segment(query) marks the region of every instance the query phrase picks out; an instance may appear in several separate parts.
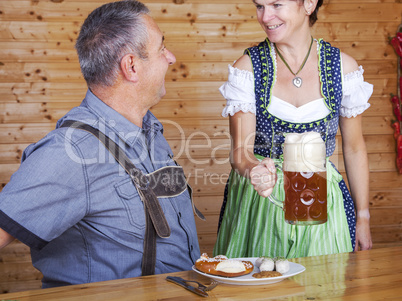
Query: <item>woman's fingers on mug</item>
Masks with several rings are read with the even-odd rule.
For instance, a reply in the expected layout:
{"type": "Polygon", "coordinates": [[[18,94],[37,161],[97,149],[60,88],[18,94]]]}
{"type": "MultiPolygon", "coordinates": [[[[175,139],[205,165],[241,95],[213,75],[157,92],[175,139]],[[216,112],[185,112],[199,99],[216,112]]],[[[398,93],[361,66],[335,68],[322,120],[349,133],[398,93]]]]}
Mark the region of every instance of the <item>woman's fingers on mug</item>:
{"type": "Polygon", "coordinates": [[[250,173],[250,181],[254,188],[260,196],[264,197],[268,197],[271,194],[276,182],[276,173],[271,173],[271,172],[265,164],[260,164],[255,167],[254,167],[250,173]]]}
{"type": "Polygon", "coordinates": [[[270,188],[270,189],[259,191],[260,190],[256,190],[257,192],[260,196],[265,198],[269,196],[273,192],[273,188],[270,188]]]}
{"type": "Polygon", "coordinates": [[[268,184],[275,184],[276,177],[276,173],[272,174],[271,171],[264,165],[260,164],[256,166],[251,170],[250,175],[251,184],[255,185],[268,184]]]}
{"type": "Polygon", "coordinates": [[[276,174],[276,169],[275,164],[273,160],[269,158],[265,158],[259,163],[261,164],[267,168],[271,174],[276,174]]]}
{"type": "Polygon", "coordinates": [[[265,158],[257,165],[253,168],[252,168],[250,173],[250,177],[257,175],[264,175],[268,174],[275,175],[276,173],[276,169],[275,164],[273,160],[269,158],[265,158]]]}

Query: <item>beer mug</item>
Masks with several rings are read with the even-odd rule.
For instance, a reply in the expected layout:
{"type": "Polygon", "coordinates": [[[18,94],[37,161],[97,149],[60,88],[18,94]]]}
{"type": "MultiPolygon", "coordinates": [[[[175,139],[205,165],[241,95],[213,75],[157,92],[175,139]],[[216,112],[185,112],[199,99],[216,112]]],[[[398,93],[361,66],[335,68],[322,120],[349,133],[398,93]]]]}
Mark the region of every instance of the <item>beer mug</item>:
{"type": "Polygon", "coordinates": [[[285,200],[281,201],[271,194],[268,198],[271,202],[280,207],[283,208],[286,222],[295,225],[312,225],[325,223],[327,220],[327,189],[326,166],[326,150],[325,143],[322,139],[320,133],[314,132],[307,132],[303,133],[291,133],[285,134],[285,141],[283,145],[283,163],[282,168],[284,180],[284,186],[285,200]]]}

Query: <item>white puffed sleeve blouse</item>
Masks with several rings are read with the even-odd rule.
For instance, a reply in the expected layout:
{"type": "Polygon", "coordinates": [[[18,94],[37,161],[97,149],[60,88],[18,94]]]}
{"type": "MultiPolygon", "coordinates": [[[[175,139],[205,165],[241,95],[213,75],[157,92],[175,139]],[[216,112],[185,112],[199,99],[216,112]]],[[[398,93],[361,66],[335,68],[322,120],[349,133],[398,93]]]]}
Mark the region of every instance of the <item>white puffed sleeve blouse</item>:
{"type": "MultiPolygon", "coordinates": [[[[222,114],[223,117],[232,116],[239,111],[246,112],[250,112],[256,114],[256,109],[254,89],[254,76],[252,72],[238,69],[229,65],[229,72],[228,81],[221,86],[219,90],[227,102],[222,114]]],[[[343,80],[343,97],[340,108],[340,115],[343,117],[355,117],[365,111],[370,105],[368,101],[373,91],[373,85],[364,81],[363,75],[364,71],[361,65],[358,70],[344,75],[343,80]]],[[[292,122],[309,122],[323,118],[329,114],[329,110],[326,106],[323,98],[308,103],[298,108],[272,95],[270,105],[268,109],[270,113],[284,120],[292,122]]]]}

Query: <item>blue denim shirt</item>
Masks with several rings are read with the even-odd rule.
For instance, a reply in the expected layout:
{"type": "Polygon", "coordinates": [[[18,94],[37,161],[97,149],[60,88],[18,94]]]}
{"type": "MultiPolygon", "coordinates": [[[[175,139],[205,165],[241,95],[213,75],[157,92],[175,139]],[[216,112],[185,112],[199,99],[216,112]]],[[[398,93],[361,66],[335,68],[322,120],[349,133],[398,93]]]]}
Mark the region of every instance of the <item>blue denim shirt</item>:
{"type": "MultiPolygon", "coordinates": [[[[30,247],[33,265],[44,274],[43,287],[50,287],[140,276],[145,228],[144,208],[136,189],[128,175],[96,137],[82,130],[67,128],[56,128],[40,141],[29,146],[24,152],[21,165],[0,194],[0,227],[30,247]]],[[[149,173],[168,165],[175,165],[171,149],[164,137],[161,123],[148,111],[143,120],[143,128],[139,128],[101,101],[89,90],[80,107],[74,108],[58,121],[58,126],[65,120],[78,120],[89,124],[99,129],[121,146],[137,168],[141,169],[144,173],[149,173]]],[[[189,270],[200,254],[192,206],[188,191],[176,197],[158,199],[171,229],[171,236],[167,238],[157,238],[157,253],[155,273],[167,273],[182,270],[189,270]]]]}

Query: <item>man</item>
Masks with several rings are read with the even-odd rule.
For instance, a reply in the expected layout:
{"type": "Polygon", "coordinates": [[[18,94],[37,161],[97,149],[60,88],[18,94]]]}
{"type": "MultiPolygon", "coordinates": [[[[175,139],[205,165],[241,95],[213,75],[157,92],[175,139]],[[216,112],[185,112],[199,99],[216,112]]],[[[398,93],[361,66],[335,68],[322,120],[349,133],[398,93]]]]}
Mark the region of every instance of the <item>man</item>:
{"type": "Polygon", "coordinates": [[[164,45],[164,37],[154,20],[149,16],[147,7],[137,1],[126,0],[103,5],[92,12],[82,26],[76,45],[82,72],[89,88],[83,102],[60,119],[55,130],[25,150],[20,167],[0,194],[0,247],[4,247],[16,238],[30,247],[33,265],[43,273],[43,288],[139,276],[144,273],[144,262],[151,262],[151,273],[164,273],[190,269],[200,254],[193,212],[193,203],[186,188],[171,195],[159,197],[152,206],[162,208],[163,213],[144,208],[150,194],[147,185],[135,184],[137,178],[115,160],[118,156],[108,151],[95,135],[84,130],[68,127],[68,122],[88,124],[106,135],[120,147],[142,176],[165,171],[166,166],[177,168],[171,150],[162,133],[162,125],[149,111],[165,94],[164,78],[169,65],[175,63],[175,57],[164,45]],[[164,234],[156,237],[156,255],[152,257],[152,246],[148,252],[149,234],[150,219],[159,235],[157,223],[164,219],[167,223],[164,234]],[[144,191],[149,193],[144,198],[144,191]]]}

